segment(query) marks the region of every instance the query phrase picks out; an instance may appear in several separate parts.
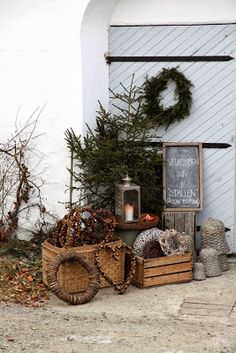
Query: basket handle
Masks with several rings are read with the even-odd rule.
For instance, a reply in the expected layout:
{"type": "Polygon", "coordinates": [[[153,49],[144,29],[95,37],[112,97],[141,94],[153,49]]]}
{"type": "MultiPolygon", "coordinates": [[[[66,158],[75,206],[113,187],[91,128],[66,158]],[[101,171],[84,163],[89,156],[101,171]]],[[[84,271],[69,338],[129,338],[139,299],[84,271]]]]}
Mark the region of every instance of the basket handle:
{"type": "Polygon", "coordinates": [[[113,245],[109,245],[108,243],[103,243],[99,244],[95,253],[95,264],[100,274],[109,284],[113,286],[118,293],[119,294],[124,294],[127,289],[128,288],[135,273],[136,267],[136,259],[133,253],[132,248],[125,244],[125,243],[113,245]],[[131,260],[131,264],[130,268],[129,273],[125,281],[122,285],[119,285],[112,280],[102,269],[101,267],[100,258],[99,254],[101,249],[108,249],[113,252],[113,256],[116,260],[120,260],[119,259],[118,249],[124,248],[126,252],[130,255],[131,260]]]}

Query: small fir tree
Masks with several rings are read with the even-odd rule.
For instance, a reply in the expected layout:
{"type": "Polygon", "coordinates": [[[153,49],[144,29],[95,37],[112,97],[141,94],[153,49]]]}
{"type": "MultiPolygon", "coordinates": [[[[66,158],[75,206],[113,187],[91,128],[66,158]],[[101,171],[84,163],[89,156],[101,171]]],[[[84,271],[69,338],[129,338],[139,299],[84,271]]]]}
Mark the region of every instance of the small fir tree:
{"type": "Polygon", "coordinates": [[[127,172],[135,183],[141,186],[141,207],[143,212],[151,212],[160,213],[162,208],[162,156],[160,152],[160,144],[151,145],[150,142],[153,138],[157,139],[155,132],[149,133],[155,127],[145,114],[143,109],[142,96],[140,89],[135,86],[132,78],[131,83],[128,89],[121,84],[124,91],[121,94],[111,91],[114,109],[116,113],[112,114],[106,111],[100,102],[98,114],[96,118],[96,127],[94,131],[87,125],[88,131],[86,136],[82,140],[81,136],[77,136],[72,128],[66,131],[66,140],[69,148],[72,153],[75,167],[72,172],[76,185],[72,188],[79,190],[78,202],[76,204],[90,205],[95,208],[104,208],[114,211],[115,199],[115,185],[121,182],[127,172]]]}

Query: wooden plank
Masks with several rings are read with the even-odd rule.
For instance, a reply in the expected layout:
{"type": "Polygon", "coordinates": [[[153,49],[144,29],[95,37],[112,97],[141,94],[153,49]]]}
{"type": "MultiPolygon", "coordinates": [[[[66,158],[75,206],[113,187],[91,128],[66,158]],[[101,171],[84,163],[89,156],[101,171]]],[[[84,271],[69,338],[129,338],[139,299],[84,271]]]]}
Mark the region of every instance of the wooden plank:
{"type": "Polygon", "coordinates": [[[172,274],[160,276],[145,278],[143,282],[143,286],[146,287],[151,286],[168,284],[173,283],[178,283],[190,281],[192,280],[192,271],[188,272],[187,272],[172,274]]]}
{"type": "Polygon", "coordinates": [[[141,256],[136,256],[136,262],[141,265],[143,266],[144,264],[144,258],[140,257],[141,256]]]}
{"type": "Polygon", "coordinates": [[[152,277],[155,276],[159,276],[167,274],[184,272],[188,271],[192,271],[192,262],[184,262],[186,263],[182,263],[164,266],[149,268],[144,270],[144,275],[143,273],[144,278],[152,277]]]}
{"type": "Polygon", "coordinates": [[[177,213],[176,211],[175,216],[175,230],[176,230],[181,233],[185,231],[185,213],[181,212],[177,213]]]}
{"type": "Polygon", "coordinates": [[[185,230],[184,230],[186,234],[192,237],[193,243],[193,244],[195,243],[196,225],[196,214],[193,212],[187,212],[189,213],[185,213],[185,230]]]}
{"type": "Polygon", "coordinates": [[[185,308],[181,308],[180,313],[182,315],[187,315],[204,316],[211,316],[224,317],[228,317],[230,316],[230,312],[228,311],[216,311],[209,309],[201,309],[185,308]]]}
{"type": "Polygon", "coordinates": [[[230,26],[226,25],[218,25],[212,24],[210,25],[205,25],[191,26],[187,25],[175,26],[138,26],[134,27],[130,26],[122,27],[110,27],[110,49],[111,55],[121,55],[125,51],[125,55],[137,55],[141,56],[146,55],[194,55],[214,55],[225,54],[225,47],[231,38],[234,39],[232,34],[229,32],[230,26]],[[216,49],[219,44],[218,50],[216,49]]]}
{"type": "Polygon", "coordinates": [[[204,304],[208,305],[211,304],[215,306],[220,306],[224,305],[228,306],[232,308],[235,303],[235,301],[233,300],[227,301],[227,305],[224,300],[219,302],[216,298],[214,302],[209,302],[209,299],[193,297],[186,297],[183,304],[188,303],[204,304]]]}
{"type": "Polygon", "coordinates": [[[173,212],[167,213],[168,212],[163,212],[163,221],[164,229],[175,229],[175,214],[173,212]]]}
{"type": "Polygon", "coordinates": [[[192,261],[192,253],[189,252],[182,255],[168,256],[157,258],[149,259],[145,259],[144,264],[144,268],[147,268],[159,266],[173,264],[179,263],[192,261]]]}
{"type": "Polygon", "coordinates": [[[217,310],[223,311],[221,310],[227,311],[225,310],[231,311],[232,309],[232,305],[215,305],[215,303],[184,303],[182,306],[182,308],[188,308],[201,309],[214,310],[219,311],[217,310]]]}
{"type": "Polygon", "coordinates": [[[219,317],[224,316],[228,316],[230,315],[232,310],[235,303],[234,301],[227,302],[227,304],[224,302],[220,302],[215,299],[215,302],[213,302],[203,298],[190,297],[186,297],[188,298],[185,298],[183,303],[181,307],[180,313],[184,315],[188,315],[209,316],[215,316],[219,317]]]}
{"type": "Polygon", "coordinates": [[[139,280],[136,279],[138,278],[134,278],[131,280],[131,284],[139,288],[143,288],[143,280],[139,281],[139,280]]]}
{"type": "Polygon", "coordinates": [[[141,257],[142,261],[143,262],[139,261],[138,264],[136,261],[136,267],[135,278],[136,278],[138,282],[143,283],[144,273],[144,259],[142,258],[141,257]]]}

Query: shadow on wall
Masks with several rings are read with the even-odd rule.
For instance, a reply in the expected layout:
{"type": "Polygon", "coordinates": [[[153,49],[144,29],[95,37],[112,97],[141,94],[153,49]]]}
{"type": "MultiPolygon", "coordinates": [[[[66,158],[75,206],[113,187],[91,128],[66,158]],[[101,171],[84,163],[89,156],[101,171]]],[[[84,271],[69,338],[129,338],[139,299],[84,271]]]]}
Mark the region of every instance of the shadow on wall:
{"type": "Polygon", "coordinates": [[[93,128],[95,125],[96,112],[98,108],[98,100],[100,100],[106,109],[108,107],[109,93],[108,94],[109,80],[109,68],[104,59],[104,55],[108,50],[108,37],[109,33],[108,31],[111,17],[119,1],[120,0],[91,0],[88,5],[83,18],[81,30],[82,69],[83,93],[83,106],[84,128],[86,122],[93,128]]]}

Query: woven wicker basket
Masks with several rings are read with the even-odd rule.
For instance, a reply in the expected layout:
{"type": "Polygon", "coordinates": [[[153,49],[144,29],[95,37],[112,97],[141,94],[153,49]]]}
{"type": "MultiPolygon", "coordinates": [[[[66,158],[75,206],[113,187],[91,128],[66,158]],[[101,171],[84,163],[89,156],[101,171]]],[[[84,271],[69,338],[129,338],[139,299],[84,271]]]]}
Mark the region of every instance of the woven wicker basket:
{"type": "MultiPolygon", "coordinates": [[[[68,262],[60,266],[58,273],[58,281],[59,285],[70,293],[74,293],[82,291],[86,289],[88,285],[88,275],[86,270],[77,263],[68,262]]],[[[85,256],[89,260],[94,263],[94,259],[97,248],[97,245],[88,245],[71,248],[72,249],[59,248],[51,244],[46,240],[42,245],[42,263],[43,281],[47,286],[47,273],[49,262],[53,260],[57,254],[63,253],[72,250],[77,253],[85,256]]],[[[118,250],[118,260],[112,256],[112,251],[105,249],[101,249],[99,252],[99,256],[102,269],[108,276],[112,278],[115,283],[120,284],[124,282],[125,262],[125,252],[124,247],[118,250]]],[[[102,277],[100,277],[100,289],[111,285],[102,277]]],[[[121,246],[123,241],[119,239],[107,244],[121,246]]]]}
{"type": "Polygon", "coordinates": [[[212,248],[204,248],[206,249],[202,249],[199,255],[200,255],[201,262],[203,263],[204,269],[204,270],[206,277],[210,277],[219,276],[221,275],[221,270],[218,253],[217,250],[216,250],[212,248]]]}
{"type": "Polygon", "coordinates": [[[220,254],[226,254],[230,250],[227,242],[225,236],[225,227],[222,221],[216,219],[210,218],[208,220],[204,222],[201,226],[201,230],[200,234],[201,238],[201,248],[212,248],[217,250],[219,255],[220,254]]]}
{"type": "Polygon", "coordinates": [[[205,270],[204,272],[204,267],[203,263],[199,262],[195,262],[193,265],[193,279],[196,280],[204,280],[206,279],[205,270]]]}
{"type": "Polygon", "coordinates": [[[219,260],[221,269],[224,273],[224,271],[228,271],[229,270],[229,266],[227,256],[226,254],[221,254],[223,255],[219,255],[219,260]]]}

